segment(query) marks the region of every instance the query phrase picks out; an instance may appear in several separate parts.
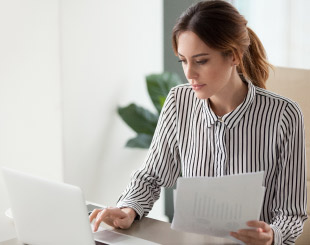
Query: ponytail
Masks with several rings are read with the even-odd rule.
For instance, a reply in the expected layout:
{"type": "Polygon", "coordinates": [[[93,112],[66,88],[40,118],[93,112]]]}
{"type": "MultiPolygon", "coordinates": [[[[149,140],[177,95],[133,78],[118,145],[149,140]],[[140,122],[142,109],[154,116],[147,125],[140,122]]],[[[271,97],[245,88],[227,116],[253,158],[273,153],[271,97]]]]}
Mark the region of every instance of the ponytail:
{"type": "Polygon", "coordinates": [[[262,88],[266,88],[266,81],[269,76],[269,68],[273,68],[271,64],[267,61],[266,54],[265,50],[261,42],[257,36],[254,31],[247,27],[248,35],[250,39],[250,44],[247,49],[243,55],[242,61],[239,66],[239,70],[243,75],[245,77],[249,79],[254,85],[262,88]]]}

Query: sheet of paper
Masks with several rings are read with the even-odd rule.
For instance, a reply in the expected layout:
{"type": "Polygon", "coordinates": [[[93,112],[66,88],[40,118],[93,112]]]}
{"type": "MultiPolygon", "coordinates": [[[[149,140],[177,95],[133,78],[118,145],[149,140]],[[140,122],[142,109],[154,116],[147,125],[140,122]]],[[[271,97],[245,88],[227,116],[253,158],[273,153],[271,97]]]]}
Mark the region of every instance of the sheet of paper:
{"type": "Polygon", "coordinates": [[[260,213],[264,195],[265,189],[262,185],[264,172],[242,174],[214,178],[210,177],[179,178],[177,183],[176,200],[172,229],[221,237],[232,238],[229,234],[230,231],[236,231],[243,228],[248,228],[246,222],[250,220],[258,220],[260,213]]]}

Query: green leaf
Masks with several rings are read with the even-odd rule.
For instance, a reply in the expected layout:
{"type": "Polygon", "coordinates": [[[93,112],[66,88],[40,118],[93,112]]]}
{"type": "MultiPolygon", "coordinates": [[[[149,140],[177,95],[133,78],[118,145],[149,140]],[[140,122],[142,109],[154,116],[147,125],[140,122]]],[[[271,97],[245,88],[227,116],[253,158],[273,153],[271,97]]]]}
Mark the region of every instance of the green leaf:
{"type": "Polygon", "coordinates": [[[160,96],[159,99],[159,101],[161,108],[163,107],[166,97],[160,96]]]}
{"type": "Polygon", "coordinates": [[[147,85],[148,92],[155,107],[160,114],[161,110],[165,100],[171,88],[181,84],[184,83],[176,73],[165,72],[161,74],[155,74],[149,75],[146,77],[147,85]]]}
{"type": "Polygon", "coordinates": [[[126,147],[137,148],[145,148],[145,149],[149,148],[150,145],[152,140],[152,135],[144,134],[138,134],[136,137],[129,140],[128,141],[126,144],[126,147]]]}
{"type": "Polygon", "coordinates": [[[125,107],[120,107],[118,108],[118,112],[122,119],[126,122],[128,126],[132,128],[135,132],[145,134],[153,135],[153,132],[154,134],[158,119],[158,115],[156,115],[144,108],[136,105],[137,104],[131,104],[125,107]]]}

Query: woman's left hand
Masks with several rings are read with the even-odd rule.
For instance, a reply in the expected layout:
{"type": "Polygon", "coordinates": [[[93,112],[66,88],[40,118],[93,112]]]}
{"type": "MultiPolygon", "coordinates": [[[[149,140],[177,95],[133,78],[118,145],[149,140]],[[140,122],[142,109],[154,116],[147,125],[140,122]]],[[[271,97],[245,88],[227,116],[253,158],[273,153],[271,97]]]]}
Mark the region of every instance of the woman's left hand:
{"type": "Polygon", "coordinates": [[[272,228],[266,223],[262,221],[250,221],[246,224],[250,227],[256,229],[243,229],[239,230],[236,232],[231,232],[230,235],[248,245],[252,244],[263,245],[269,245],[273,243],[273,240],[274,236],[272,228]]]}

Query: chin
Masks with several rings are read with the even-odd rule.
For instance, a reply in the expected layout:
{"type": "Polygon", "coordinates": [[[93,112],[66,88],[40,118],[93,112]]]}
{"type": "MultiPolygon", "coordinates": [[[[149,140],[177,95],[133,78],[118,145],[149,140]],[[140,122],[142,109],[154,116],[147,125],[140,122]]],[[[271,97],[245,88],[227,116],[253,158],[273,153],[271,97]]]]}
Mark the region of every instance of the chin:
{"type": "Polygon", "coordinates": [[[211,97],[209,95],[205,94],[206,93],[195,92],[196,97],[199,99],[208,99],[211,97]]]}

